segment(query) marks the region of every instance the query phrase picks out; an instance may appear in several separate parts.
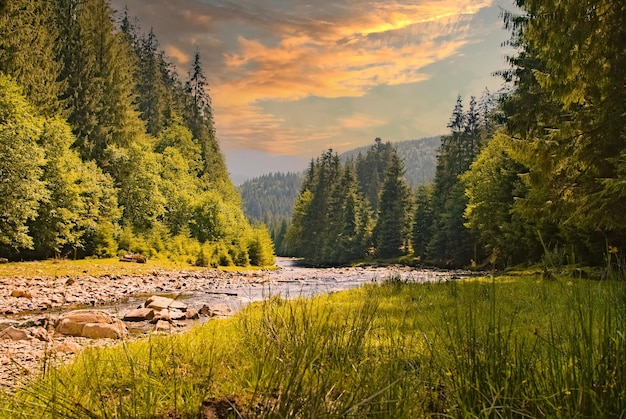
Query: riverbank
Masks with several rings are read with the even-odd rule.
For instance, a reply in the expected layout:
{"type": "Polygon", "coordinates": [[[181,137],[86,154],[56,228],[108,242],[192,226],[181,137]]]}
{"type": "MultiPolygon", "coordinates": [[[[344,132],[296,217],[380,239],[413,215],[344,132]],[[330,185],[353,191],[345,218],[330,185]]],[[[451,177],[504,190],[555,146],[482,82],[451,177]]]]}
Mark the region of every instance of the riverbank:
{"type": "MultiPolygon", "coordinates": [[[[99,269],[99,274],[76,273],[66,267],[61,268],[62,275],[45,276],[45,268],[27,271],[21,267],[12,268],[18,275],[0,277],[0,331],[12,326],[24,330],[27,335],[25,340],[0,339],[0,382],[10,386],[26,379],[41,370],[45,361],[65,362],[85,347],[115,345],[120,340],[104,339],[95,340],[52,333],[50,327],[63,312],[87,307],[104,310],[120,319],[128,309],[134,308],[151,295],[166,295],[181,298],[192,308],[198,310],[204,305],[225,304],[235,312],[251,302],[261,300],[270,295],[280,295],[284,297],[308,296],[339,291],[390,278],[405,282],[437,282],[469,274],[464,272],[430,271],[398,266],[386,267],[316,268],[299,267],[292,259],[278,258],[277,269],[265,270],[229,271],[210,269],[171,270],[155,269],[148,273],[120,273],[110,269],[99,269]]],[[[124,269],[149,271],[149,265],[140,267],[123,265],[124,269]]],[[[80,270],[95,270],[80,263],[80,270]]],[[[132,334],[130,340],[142,335],[132,334]]]]}
{"type": "Polygon", "coordinates": [[[0,410],[7,417],[190,417],[217,418],[239,415],[243,417],[395,417],[400,418],[505,416],[546,417],[621,417],[625,409],[626,354],[623,282],[586,280],[560,276],[548,281],[532,274],[518,276],[418,284],[396,280],[316,297],[289,301],[275,297],[247,307],[235,318],[213,321],[180,334],[138,340],[102,350],[85,351],[71,363],[9,397],[0,398],[0,410]]]}

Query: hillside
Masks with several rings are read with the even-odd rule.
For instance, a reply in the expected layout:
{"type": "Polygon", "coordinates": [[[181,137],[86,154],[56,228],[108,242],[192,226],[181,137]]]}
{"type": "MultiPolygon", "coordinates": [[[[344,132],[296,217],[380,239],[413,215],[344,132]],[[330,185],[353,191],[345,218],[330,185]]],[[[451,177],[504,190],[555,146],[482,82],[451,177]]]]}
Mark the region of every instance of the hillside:
{"type": "MultiPolygon", "coordinates": [[[[249,219],[256,221],[261,221],[271,226],[285,218],[290,219],[294,203],[300,191],[305,168],[301,173],[274,173],[260,176],[243,182],[240,187],[244,210],[249,219]]],[[[437,152],[440,144],[440,137],[427,137],[429,138],[416,139],[392,143],[398,154],[404,161],[406,170],[405,179],[411,187],[431,183],[434,178],[437,152]]],[[[359,153],[365,154],[370,147],[369,145],[347,151],[340,156],[343,161],[357,157],[359,153]]]]}

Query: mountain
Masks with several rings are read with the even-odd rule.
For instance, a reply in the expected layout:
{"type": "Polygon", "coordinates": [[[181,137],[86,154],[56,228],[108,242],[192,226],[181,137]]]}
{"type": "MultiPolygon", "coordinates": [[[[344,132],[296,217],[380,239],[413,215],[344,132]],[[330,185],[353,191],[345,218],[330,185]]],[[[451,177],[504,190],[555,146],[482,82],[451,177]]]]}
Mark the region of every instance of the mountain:
{"type": "MultiPolygon", "coordinates": [[[[244,207],[244,211],[251,220],[264,222],[271,227],[285,219],[290,219],[295,201],[299,195],[307,163],[303,161],[299,171],[290,166],[287,173],[277,172],[262,175],[244,181],[239,185],[244,207]]],[[[437,154],[440,143],[440,137],[438,136],[393,143],[399,155],[404,161],[406,170],[405,177],[408,184],[412,187],[432,182],[434,178],[437,154]]],[[[342,160],[355,159],[360,153],[364,155],[371,146],[364,146],[346,152],[341,155],[342,160]]],[[[250,167],[251,171],[268,165],[250,161],[250,167]]],[[[296,160],[285,159],[284,161],[279,157],[276,162],[294,164],[296,160]]],[[[263,157],[254,152],[250,156],[263,157]]],[[[229,160],[228,152],[225,157],[229,160]]]]}
{"type": "MultiPolygon", "coordinates": [[[[399,156],[404,162],[406,171],[405,175],[405,179],[411,187],[430,183],[434,180],[437,153],[441,142],[441,136],[423,138],[398,142],[392,144],[396,149],[399,156]]],[[[346,152],[341,155],[343,161],[350,159],[356,159],[359,154],[365,155],[370,146],[368,145],[351,150],[346,152]]]]}
{"type": "Polygon", "coordinates": [[[254,150],[239,150],[225,149],[224,153],[231,181],[236,185],[241,185],[248,180],[260,177],[266,174],[274,172],[288,173],[289,172],[300,172],[307,166],[308,160],[304,158],[296,156],[276,155],[254,150]]]}

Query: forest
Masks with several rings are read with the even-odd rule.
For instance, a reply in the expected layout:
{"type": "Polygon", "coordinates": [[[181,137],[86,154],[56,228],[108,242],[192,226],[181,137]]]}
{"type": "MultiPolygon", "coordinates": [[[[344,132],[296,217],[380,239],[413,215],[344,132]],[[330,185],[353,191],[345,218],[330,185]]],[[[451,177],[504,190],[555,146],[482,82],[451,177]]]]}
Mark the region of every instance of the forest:
{"type": "MultiPolygon", "coordinates": [[[[420,186],[407,185],[406,175],[411,169],[390,144],[377,139],[373,147],[342,159],[330,150],[310,162],[297,197],[290,224],[273,222],[272,231],[279,253],[301,257],[316,265],[344,264],[368,258],[391,259],[443,267],[503,267],[529,263],[602,265],[610,269],[622,267],[626,236],[623,214],[626,203],[626,131],[624,5],[614,1],[583,8],[573,4],[518,3],[523,13],[502,12],[505,26],[511,32],[509,66],[498,73],[505,88],[497,94],[486,93],[480,98],[457,98],[445,134],[440,139],[432,183],[423,172],[420,186]]],[[[110,257],[126,251],[173,259],[203,266],[264,264],[273,262],[274,244],[266,226],[246,219],[240,194],[229,179],[216,135],[207,83],[198,51],[184,79],[167,59],[153,31],[145,32],[127,12],[115,13],[106,0],[20,1],[0,3],[0,256],[12,260],[57,257],[110,257]]]]}
{"type": "Polygon", "coordinates": [[[267,230],[261,225],[251,225],[244,215],[239,193],[230,181],[216,135],[206,77],[197,50],[184,80],[167,59],[153,31],[142,32],[138,22],[126,12],[114,13],[106,0],[22,0],[0,2],[0,256],[12,260],[38,259],[53,257],[115,257],[118,253],[135,252],[150,257],[162,257],[202,266],[233,265],[265,265],[273,263],[273,247],[267,230]]]}
{"type": "Polygon", "coordinates": [[[504,25],[512,33],[507,45],[516,52],[507,58],[509,67],[497,73],[504,85],[502,92],[466,102],[459,95],[437,155],[433,184],[409,190],[403,176],[406,169],[391,145],[378,141],[366,154],[344,164],[330,150],[312,162],[294,209],[293,218],[285,236],[287,252],[316,264],[340,264],[368,258],[402,258],[407,262],[446,267],[500,268],[541,262],[547,267],[584,265],[605,266],[607,274],[623,272],[626,225],[623,214],[626,203],[626,100],[625,5],[620,2],[604,2],[580,8],[577,3],[517,2],[521,13],[503,12],[504,25]]]}

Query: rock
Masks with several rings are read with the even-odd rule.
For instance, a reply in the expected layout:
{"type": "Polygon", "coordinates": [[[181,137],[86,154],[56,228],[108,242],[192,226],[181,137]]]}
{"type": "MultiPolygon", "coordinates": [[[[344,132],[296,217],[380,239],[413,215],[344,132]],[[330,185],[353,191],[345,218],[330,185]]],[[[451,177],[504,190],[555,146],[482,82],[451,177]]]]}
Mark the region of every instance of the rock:
{"type": "Polygon", "coordinates": [[[11,296],[13,297],[22,298],[26,298],[31,299],[32,297],[31,293],[27,291],[19,289],[18,289],[11,291],[11,296]]]}
{"type": "Polygon", "coordinates": [[[13,326],[10,326],[2,331],[0,334],[0,340],[10,340],[14,341],[25,340],[31,340],[33,339],[27,331],[22,329],[18,329],[13,326]]]}
{"type": "Polygon", "coordinates": [[[126,336],[128,332],[125,325],[121,321],[117,320],[113,323],[88,323],[84,325],[82,332],[82,336],[87,338],[96,339],[106,338],[113,339],[118,339],[126,336]]]}
{"type": "Polygon", "coordinates": [[[183,311],[175,309],[165,309],[163,310],[155,311],[154,316],[151,323],[155,323],[160,320],[170,321],[185,319],[186,314],[183,311]]]}
{"type": "Polygon", "coordinates": [[[147,259],[146,256],[139,254],[131,253],[130,253],[123,255],[119,260],[123,262],[147,263],[147,259]]]}
{"type": "Polygon", "coordinates": [[[145,307],[152,308],[156,310],[171,309],[177,309],[183,311],[187,311],[187,305],[183,303],[173,299],[165,297],[159,296],[152,296],[145,302],[145,307]]]}
{"type": "Polygon", "coordinates": [[[0,259],[0,264],[5,264],[9,262],[10,261],[6,258],[2,257],[0,259]]]}
{"type": "Polygon", "coordinates": [[[56,328],[57,332],[65,335],[86,337],[94,339],[103,338],[119,338],[127,334],[126,326],[120,321],[111,317],[110,315],[102,311],[96,310],[79,310],[63,314],[60,318],[56,328]]]}
{"type": "Polygon", "coordinates": [[[36,339],[43,342],[50,342],[51,338],[47,331],[44,327],[38,326],[31,330],[31,335],[36,339]]]}
{"type": "Polygon", "coordinates": [[[199,314],[198,310],[192,309],[188,309],[185,313],[185,318],[191,320],[199,319],[199,314]]]}
{"type": "Polygon", "coordinates": [[[204,305],[200,310],[200,314],[206,315],[210,317],[223,316],[229,316],[233,313],[230,307],[224,304],[217,304],[210,306],[204,305]]]}
{"type": "Polygon", "coordinates": [[[82,349],[81,345],[75,342],[68,341],[54,347],[54,351],[62,353],[75,353],[81,350],[82,349]]]}
{"type": "Polygon", "coordinates": [[[152,320],[155,316],[154,309],[145,307],[141,307],[143,308],[139,308],[131,310],[126,313],[123,318],[124,321],[134,322],[143,321],[148,321],[152,320]]]}
{"type": "Polygon", "coordinates": [[[162,331],[168,331],[172,329],[172,324],[164,320],[158,320],[155,325],[154,330],[155,331],[157,332],[162,331]]]}

